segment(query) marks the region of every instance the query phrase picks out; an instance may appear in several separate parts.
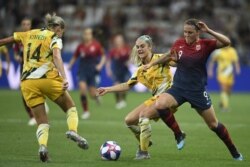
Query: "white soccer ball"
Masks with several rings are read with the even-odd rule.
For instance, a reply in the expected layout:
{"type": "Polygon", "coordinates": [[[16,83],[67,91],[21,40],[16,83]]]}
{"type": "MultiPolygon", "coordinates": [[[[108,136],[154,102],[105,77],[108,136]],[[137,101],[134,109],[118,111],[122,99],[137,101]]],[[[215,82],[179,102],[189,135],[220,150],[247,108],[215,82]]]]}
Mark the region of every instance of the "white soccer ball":
{"type": "Polygon", "coordinates": [[[101,158],[104,160],[118,160],[119,156],[120,158],[121,151],[121,147],[114,141],[106,141],[105,143],[101,145],[100,150],[101,158]]]}

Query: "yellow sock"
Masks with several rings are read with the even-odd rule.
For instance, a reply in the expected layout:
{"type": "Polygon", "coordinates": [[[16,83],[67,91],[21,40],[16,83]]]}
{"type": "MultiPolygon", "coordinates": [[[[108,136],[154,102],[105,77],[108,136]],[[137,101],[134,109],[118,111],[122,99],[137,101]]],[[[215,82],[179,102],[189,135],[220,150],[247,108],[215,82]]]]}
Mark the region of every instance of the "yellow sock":
{"type": "Polygon", "coordinates": [[[142,151],[148,151],[148,148],[151,135],[151,129],[150,120],[147,118],[140,118],[139,120],[140,130],[141,128],[140,139],[140,146],[142,151]]]}
{"type": "Polygon", "coordinates": [[[137,125],[129,125],[128,127],[133,133],[138,141],[140,142],[140,127],[137,125]]]}
{"type": "Polygon", "coordinates": [[[36,134],[39,145],[42,145],[47,146],[48,139],[49,133],[49,124],[40,124],[38,127],[37,132],[36,130],[36,134]]]}
{"type": "Polygon", "coordinates": [[[221,99],[222,105],[224,109],[227,109],[229,105],[229,97],[227,93],[226,92],[222,92],[221,95],[221,99]]]}
{"type": "Polygon", "coordinates": [[[67,119],[68,129],[73,131],[77,132],[78,124],[78,115],[76,107],[74,107],[70,108],[67,112],[67,119]]]}

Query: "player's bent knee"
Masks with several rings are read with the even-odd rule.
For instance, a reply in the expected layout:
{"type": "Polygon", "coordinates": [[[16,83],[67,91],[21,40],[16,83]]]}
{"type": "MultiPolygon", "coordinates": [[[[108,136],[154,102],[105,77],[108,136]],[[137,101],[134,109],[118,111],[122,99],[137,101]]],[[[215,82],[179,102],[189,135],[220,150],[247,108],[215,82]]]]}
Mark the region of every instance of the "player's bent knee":
{"type": "Polygon", "coordinates": [[[162,109],[168,108],[167,104],[166,103],[166,102],[161,99],[158,99],[155,104],[155,107],[157,110],[162,109]]]}
{"type": "Polygon", "coordinates": [[[126,125],[130,126],[128,125],[134,125],[135,123],[134,119],[132,118],[130,117],[132,116],[126,116],[124,120],[126,124],[126,125]]]}
{"type": "Polygon", "coordinates": [[[131,125],[130,117],[128,116],[126,116],[124,120],[126,124],[127,125],[131,125]]]}

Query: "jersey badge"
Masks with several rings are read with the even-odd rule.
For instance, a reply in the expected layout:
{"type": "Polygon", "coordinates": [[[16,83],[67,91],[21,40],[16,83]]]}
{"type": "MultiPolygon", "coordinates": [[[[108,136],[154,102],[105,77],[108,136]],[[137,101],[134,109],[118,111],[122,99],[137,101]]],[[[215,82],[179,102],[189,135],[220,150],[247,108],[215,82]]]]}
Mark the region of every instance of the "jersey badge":
{"type": "Polygon", "coordinates": [[[201,49],[201,45],[199,43],[198,45],[197,43],[196,48],[197,51],[201,49]]]}

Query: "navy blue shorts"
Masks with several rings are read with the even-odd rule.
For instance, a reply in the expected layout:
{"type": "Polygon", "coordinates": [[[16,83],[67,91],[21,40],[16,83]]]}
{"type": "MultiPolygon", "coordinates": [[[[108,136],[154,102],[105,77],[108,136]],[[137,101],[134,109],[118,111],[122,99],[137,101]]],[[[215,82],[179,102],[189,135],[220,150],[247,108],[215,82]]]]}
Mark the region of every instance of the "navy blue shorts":
{"type": "Polygon", "coordinates": [[[82,81],[87,83],[88,87],[89,86],[97,87],[99,85],[100,81],[100,79],[99,72],[98,72],[94,70],[82,70],[78,71],[78,81],[82,81]]]}
{"type": "Polygon", "coordinates": [[[179,106],[186,102],[188,102],[190,103],[192,108],[196,109],[198,111],[202,111],[210,108],[212,103],[209,94],[206,92],[205,88],[204,90],[196,91],[192,91],[184,90],[179,88],[173,87],[172,87],[166,91],[166,92],[170,94],[174,97],[177,102],[179,106]]]}

